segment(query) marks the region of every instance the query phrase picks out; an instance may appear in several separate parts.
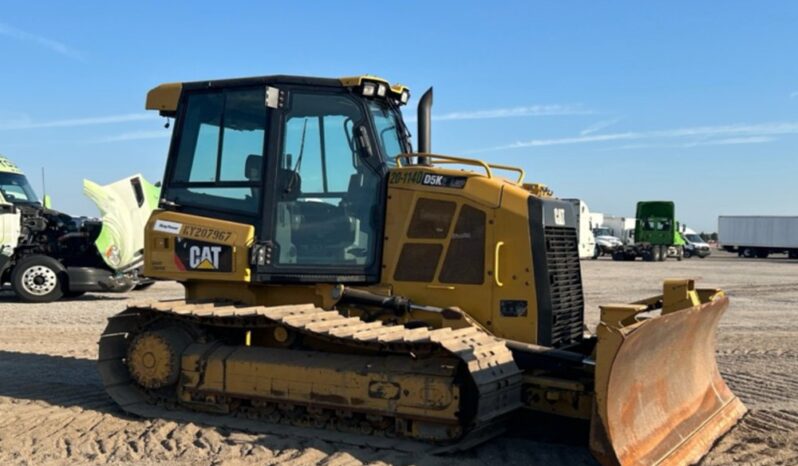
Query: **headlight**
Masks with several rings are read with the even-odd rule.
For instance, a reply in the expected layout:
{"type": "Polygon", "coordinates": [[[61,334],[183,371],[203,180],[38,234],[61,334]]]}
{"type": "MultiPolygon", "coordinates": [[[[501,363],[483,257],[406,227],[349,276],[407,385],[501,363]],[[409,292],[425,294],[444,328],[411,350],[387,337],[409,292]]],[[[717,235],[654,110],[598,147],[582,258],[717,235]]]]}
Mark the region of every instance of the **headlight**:
{"type": "Polygon", "coordinates": [[[402,104],[407,104],[409,100],[410,96],[410,95],[409,91],[405,90],[401,93],[400,100],[402,104]]]}
{"type": "Polygon", "coordinates": [[[377,95],[380,97],[385,97],[387,92],[387,86],[385,85],[386,84],[380,83],[377,88],[377,95]]]}
{"type": "Polygon", "coordinates": [[[106,250],[105,255],[112,266],[116,267],[120,265],[121,259],[121,253],[119,249],[116,245],[112,245],[106,250]]]}
{"type": "Polygon", "coordinates": [[[377,89],[377,87],[375,83],[371,82],[365,82],[362,87],[362,92],[363,96],[370,97],[374,96],[377,89]]]}

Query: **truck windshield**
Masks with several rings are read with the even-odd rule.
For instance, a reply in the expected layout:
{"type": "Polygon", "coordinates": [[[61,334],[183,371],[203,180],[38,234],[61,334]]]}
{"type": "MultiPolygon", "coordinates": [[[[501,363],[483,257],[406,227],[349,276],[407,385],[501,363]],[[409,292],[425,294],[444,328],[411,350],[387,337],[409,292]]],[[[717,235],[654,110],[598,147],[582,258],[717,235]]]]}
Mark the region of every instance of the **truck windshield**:
{"type": "Polygon", "coordinates": [[[411,152],[411,148],[409,142],[409,134],[403,122],[399,109],[383,101],[369,101],[369,107],[377,133],[377,138],[388,165],[392,167],[395,165],[395,159],[397,155],[411,152]]]}
{"type": "Polygon", "coordinates": [[[596,228],[593,230],[594,236],[612,236],[612,234],[609,228],[596,228]]]}
{"type": "Polygon", "coordinates": [[[0,173],[0,191],[7,202],[14,203],[35,203],[39,202],[34,192],[25,176],[21,174],[11,173],[0,173]]]}
{"type": "Polygon", "coordinates": [[[703,243],[704,241],[699,235],[695,234],[686,234],[685,237],[689,242],[696,243],[703,243]]]}

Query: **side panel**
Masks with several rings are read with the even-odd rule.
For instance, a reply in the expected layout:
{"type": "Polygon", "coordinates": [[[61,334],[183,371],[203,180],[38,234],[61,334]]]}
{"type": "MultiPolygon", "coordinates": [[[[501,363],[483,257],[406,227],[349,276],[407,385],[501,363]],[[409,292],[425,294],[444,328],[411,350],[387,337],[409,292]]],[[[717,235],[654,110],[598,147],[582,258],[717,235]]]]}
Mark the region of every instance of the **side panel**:
{"type": "Polygon", "coordinates": [[[469,175],[463,183],[455,184],[452,178],[463,177],[464,172],[427,168],[413,167],[391,171],[390,176],[382,282],[393,289],[395,294],[409,297],[413,302],[442,307],[457,307],[465,311],[489,331],[497,336],[533,343],[538,339],[538,302],[530,241],[528,200],[530,196],[528,191],[500,179],[469,175]],[[484,231],[473,226],[484,221],[484,231]],[[423,180],[439,180],[437,184],[427,183],[423,180]]]}
{"type": "Polygon", "coordinates": [[[254,239],[254,226],[168,211],[155,211],[146,226],[145,271],[146,276],[183,281],[200,280],[250,282],[249,249],[254,239]]]}
{"type": "Polygon", "coordinates": [[[416,303],[442,307],[459,307],[483,325],[491,328],[492,300],[492,271],[495,222],[494,215],[500,201],[501,183],[465,172],[421,167],[393,169],[389,174],[389,180],[381,278],[382,284],[393,289],[394,294],[406,296],[416,303]],[[460,254],[447,255],[454,242],[458,243],[460,254]]]}
{"type": "MultiPolygon", "coordinates": [[[[492,331],[498,336],[528,343],[538,343],[538,335],[540,331],[539,289],[534,271],[536,257],[530,243],[528,199],[532,198],[529,193],[522,189],[508,185],[503,188],[501,208],[496,210],[496,233],[491,250],[493,270],[494,274],[491,279],[493,301],[492,306],[492,331]]],[[[540,258],[545,261],[545,255],[540,258]]]]}

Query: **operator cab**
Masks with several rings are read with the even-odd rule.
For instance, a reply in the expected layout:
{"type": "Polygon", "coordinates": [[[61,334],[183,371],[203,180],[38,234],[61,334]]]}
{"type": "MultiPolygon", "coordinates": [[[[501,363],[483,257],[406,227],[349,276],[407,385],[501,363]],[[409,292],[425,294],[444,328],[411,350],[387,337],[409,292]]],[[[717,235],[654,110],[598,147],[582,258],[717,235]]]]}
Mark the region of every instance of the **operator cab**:
{"type": "Polygon", "coordinates": [[[256,242],[264,248],[265,259],[254,267],[256,281],[377,282],[379,275],[379,262],[386,174],[398,155],[412,151],[399,108],[410,96],[402,86],[391,87],[379,78],[366,77],[331,79],[276,76],[159,86],[148,95],[148,108],[159,108],[163,115],[177,117],[163,187],[161,208],[256,226],[256,242]]]}

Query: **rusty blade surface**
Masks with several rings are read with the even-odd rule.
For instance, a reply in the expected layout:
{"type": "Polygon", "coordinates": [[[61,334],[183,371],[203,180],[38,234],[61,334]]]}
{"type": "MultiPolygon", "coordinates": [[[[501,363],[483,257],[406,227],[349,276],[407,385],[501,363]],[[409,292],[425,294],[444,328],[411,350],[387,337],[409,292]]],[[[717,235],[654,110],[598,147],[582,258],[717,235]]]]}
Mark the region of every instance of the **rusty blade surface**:
{"type": "Polygon", "coordinates": [[[617,346],[605,384],[597,387],[596,419],[592,423],[591,448],[603,464],[650,465],[693,464],[706,454],[716,440],[733,426],[747,410],[730,390],[720,375],[715,358],[715,334],[719,320],[728,306],[728,298],[724,297],[711,302],[644,321],[622,329],[611,329],[608,344],[617,346]]]}

